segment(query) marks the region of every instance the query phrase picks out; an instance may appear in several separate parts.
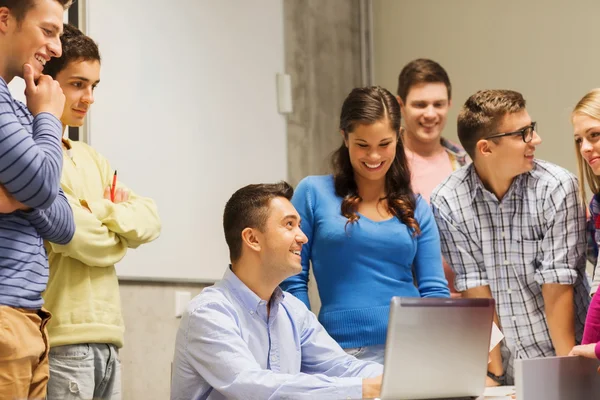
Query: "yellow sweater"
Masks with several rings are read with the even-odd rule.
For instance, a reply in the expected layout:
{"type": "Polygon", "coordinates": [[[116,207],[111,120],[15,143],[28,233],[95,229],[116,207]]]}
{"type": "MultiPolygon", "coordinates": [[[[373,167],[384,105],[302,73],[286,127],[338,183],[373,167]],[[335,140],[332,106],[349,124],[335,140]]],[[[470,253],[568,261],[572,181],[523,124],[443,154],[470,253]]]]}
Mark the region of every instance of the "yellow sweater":
{"type": "MultiPolygon", "coordinates": [[[[45,306],[52,314],[48,327],[51,346],[85,343],[107,343],[122,347],[124,330],[118,283],[114,265],[124,257],[128,249],[153,240],[159,236],[161,226],[154,200],[138,196],[130,191],[129,201],[116,204],[103,197],[105,188],[112,184],[113,172],[107,160],[85,143],[62,140],[69,151],[65,149],[61,185],[73,210],[76,228],[75,235],[68,245],[46,244],[50,268],[48,285],[44,294],[45,306]]],[[[128,189],[118,181],[117,188],[128,189]]]]}

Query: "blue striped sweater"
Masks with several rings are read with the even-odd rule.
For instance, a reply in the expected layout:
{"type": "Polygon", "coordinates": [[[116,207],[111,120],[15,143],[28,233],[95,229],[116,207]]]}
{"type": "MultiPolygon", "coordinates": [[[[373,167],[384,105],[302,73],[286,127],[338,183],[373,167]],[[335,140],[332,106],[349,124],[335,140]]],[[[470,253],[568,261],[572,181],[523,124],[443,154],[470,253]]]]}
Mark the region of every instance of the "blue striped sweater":
{"type": "Polygon", "coordinates": [[[43,305],[42,294],[46,287],[48,276],[48,263],[43,240],[64,244],[68,243],[73,236],[75,229],[72,211],[64,194],[60,188],[60,180],[63,162],[61,145],[62,124],[56,117],[48,113],[40,113],[34,118],[24,104],[13,99],[4,80],[0,76],[0,184],[19,201],[32,209],[30,212],[18,211],[8,214],[0,214],[0,305],[33,309],[39,309],[43,305]]]}

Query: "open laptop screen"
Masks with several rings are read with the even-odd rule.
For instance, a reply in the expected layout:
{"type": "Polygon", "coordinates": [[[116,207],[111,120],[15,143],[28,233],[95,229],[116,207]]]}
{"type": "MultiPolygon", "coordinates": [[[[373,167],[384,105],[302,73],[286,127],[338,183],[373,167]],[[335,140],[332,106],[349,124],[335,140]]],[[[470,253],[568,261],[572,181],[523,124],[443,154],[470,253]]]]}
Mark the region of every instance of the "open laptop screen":
{"type": "Polygon", "coordinates": [[[495,303],[493,299],[448,299],[408,298],[394,297],[391,302],[385,354],[385,364],[381,399],[421,399],[478,396],[484,392],[490,340],[495,303]]]}

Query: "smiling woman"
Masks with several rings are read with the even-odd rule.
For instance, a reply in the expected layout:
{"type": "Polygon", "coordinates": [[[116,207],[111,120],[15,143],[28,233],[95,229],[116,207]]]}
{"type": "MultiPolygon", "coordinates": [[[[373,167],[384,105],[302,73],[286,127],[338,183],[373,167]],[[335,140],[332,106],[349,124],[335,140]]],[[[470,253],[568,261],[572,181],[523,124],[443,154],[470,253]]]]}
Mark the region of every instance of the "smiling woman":
{"type": "Polygon", "coordinates": [[[585,95],[577,104],[572,114],[572,122],[574,130],[574,141],[579,174],[580,190],[580,195],[585,205],[586,201],[586,183],[593,196],[589,206],[588,231],[588,260],[596,267],[593,275],[592,294],[596,292],[600,284],[600,273],[597,262],[598,244],[600,240],[600,89],[594,89],[585,95]]]}
{"type": "MultiPolygon", "coordinates": [[[[576,105],[572,114],[572,120],[574,131],[574,138],[579,175],[581,196],[585,203],[585,181],[593,194],[590,205],[588,225],[589,236],[588,241],[588,259],[594,263],[595,269],[593,276],[592,295],[597,291],[600,281],[597,253],[600,242],[600,89],[594,89],[585,95],[576,105]]],[[[594,294],[586,318],[582,345],[574,347],[569,355],[578,355],[596,359],[600,358],[600,296],[594,294]]]]}
{"type": "Polygon", "coordinates": [[[388,91],[379,87],[355,88],[347,97],[342,107],[339,127],[343,142],[332,158],[333,175],[307,177],[299,183],[292,200],[302,219],[302,229],[309,239],[302,249],[302,273],[286,280],[281,286],[309,306],[307,284],[310,266],[312,262],[322,304],[319,319],[329,333],[344,349],[358,358],[382,362],[391,296],[424,297],[449,297],[449,291],[442,267],[439,235],[430,208],[425,200],[411,191],[410,174],[400,134],[400,107],[394,96],[388,91]]]}

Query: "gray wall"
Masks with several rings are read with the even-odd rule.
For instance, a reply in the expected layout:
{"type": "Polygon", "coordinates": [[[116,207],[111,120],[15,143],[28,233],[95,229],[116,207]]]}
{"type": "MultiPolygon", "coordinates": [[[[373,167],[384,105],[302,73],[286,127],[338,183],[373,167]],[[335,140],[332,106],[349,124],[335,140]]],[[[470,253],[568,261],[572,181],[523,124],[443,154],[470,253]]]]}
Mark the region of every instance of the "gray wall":
{"type": "MultiPolygon", "coordinates": [[[[337,129],[341,103],[353,87],[361,85],[359,13],[360,5],[359,0],[284,0],[286,72],[292,77],[294,112],[289,116],[287,124],[289,180],[294,186],[306,175],[329,172],[328,156],[341,142],[337,129]]],[[[195,296],[206,285],[182,285],[123,281],[120,285],[126,329],[125,345],[120,354],[123,367],[123,400],[169,399],[170,369],[176,334],[180,320],[174,317],[174,300],[176,290],[188,290],[195,296]]],[[[319,303],[315,288],[312,284],[310,290],[313,310],[318,311],[319,303]]]]}
{"type": "Polygon", "coordinates": [[[284,26],[285,40],[286,72],[291,75],[293,89],[292,93],[294,111],[288,118],[288,159],[289,181],[294,186],[307,175],[329,173],[329,155],[341,144],[341,138],[338,132],[339,116],[342,102],[351,89],[361,84],[360,31],[360,0],[285,0],[284,4],[285,22],[284,26]]]}
{"type": "Polygon", "coordinates": [[[444,135],[456,139],[456,118],[459,110],[469,96],[480,89],[514,89],[524,94],[531,119],[538,122],[538,131],[543,141],[536,152],[537,157],[553,162],[576,173],[576,167],[570,113],[577,101],[589,90],[600,85],[598,69],[597,20],[600,13],[600,2],[589,0],[557,1],[535,0],[522,1],[516,0],[492,1],[464,0],[441,1],[433,0],[373,0],[373,19],[375,82],[395,91],[400,70],[410,60],[420,57],[431,58],[441,63],[448,72],[453,85],[453,103],[444,135]]]}

